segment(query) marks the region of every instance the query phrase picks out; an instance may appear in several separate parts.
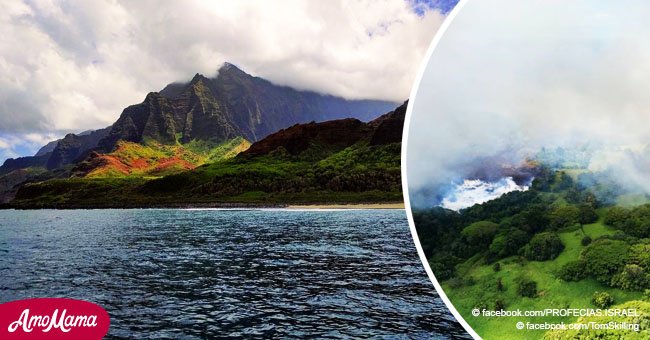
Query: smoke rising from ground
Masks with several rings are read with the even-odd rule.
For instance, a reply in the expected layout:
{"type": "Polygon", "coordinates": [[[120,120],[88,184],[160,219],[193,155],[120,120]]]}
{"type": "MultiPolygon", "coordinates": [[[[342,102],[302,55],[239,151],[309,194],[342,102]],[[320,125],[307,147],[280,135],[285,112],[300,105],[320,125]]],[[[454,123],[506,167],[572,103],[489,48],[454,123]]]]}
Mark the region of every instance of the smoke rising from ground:
{"type": "Polygon", "coordinates": [[[501,196],[506,193],[514,191],[527,191],[529,187],[525,185],[519,185],[514,181],[512,177],[504,177],[495,182],[487,182],[479,179],[469,180],[466,179],[462,184],[454,186],[449,194],[442,200],[441,205],[444,208],[457,211],[478,204],[483,203],[501,196]]]}
{"type": "Polygon", "coordinates": [[[539,0],[515,2],[500,0],[496,1],[471,1],[459,12],[433,53],[415,98],[407,148],[407,177],[412,203],[416,206],[429,206],[438,204],[444,191],[449,189],[452,182],[458,184],[486,165],[485,159],[498,159],[501,164],[518,165],[537,153],[542,147],[574,149],[586,146],[595,148],[588,169],[616,173],[617,181],[629,188],[639,188],[650,194],[650,155],[644,147],[650,140],[650,51],[650,26],[646,19],[650,4],[643,1],[610,2],[606,1],[574,1],[566,2],[539,0]]]}

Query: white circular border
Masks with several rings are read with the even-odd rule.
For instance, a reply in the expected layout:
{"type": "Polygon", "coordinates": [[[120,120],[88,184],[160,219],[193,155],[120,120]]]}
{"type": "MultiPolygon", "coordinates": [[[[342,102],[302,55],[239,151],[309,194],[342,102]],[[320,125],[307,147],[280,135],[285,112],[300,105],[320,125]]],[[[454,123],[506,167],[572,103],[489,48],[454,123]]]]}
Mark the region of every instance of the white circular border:
{"type": "Polygon", "coordinates": [[[472,328],[460,314],[450,301],[436,278],[429,265],[418,238],[411,209],[408,186],[406,163],[409,131],[414,102],[425,71],[433,52],[447,29],[453,20],[469,0],[460,0],[458,4],[453,8],[436,33],[430,45],[422,62],[409,97],[409,103],[407,107],[403,132],[401,159],[401,167],[402,183],[405,207],[409,225],[414,242],[420,259],[429,278],[435,287],[440,297],[456,319],[473,338],[478,339],[482,339],[472,328]]]}

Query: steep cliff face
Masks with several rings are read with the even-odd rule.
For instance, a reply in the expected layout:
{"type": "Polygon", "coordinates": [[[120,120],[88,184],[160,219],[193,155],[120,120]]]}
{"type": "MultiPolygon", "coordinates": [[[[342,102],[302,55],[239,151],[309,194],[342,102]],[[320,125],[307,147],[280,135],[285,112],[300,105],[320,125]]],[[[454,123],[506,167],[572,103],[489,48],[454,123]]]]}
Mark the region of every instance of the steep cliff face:
{"type": "Polygon", "coordinates": [[[178,99],[174,101],[174,106],[182,120],[182,142],[186,143],[192,140],[200,140],[209,141],[217,143],[244,135],[234,122],[231,114],[227,107],[213,96],[208,86],[209,80],[203,76],[197,75],[193,80],[188,88],[182,93],[178,99]]]}
{"type": "Polygon", "coordinates": [[[242,132],[234,124],[227,108],[214,97],[207,86],[208,79],[197,74],[192,81],[181,91],[170,98],[154,92],[148,94],[143,103],[127,107],[113,126],[108,136],[99,143],[104,152],[111,152],[119,140],[138,143],[144,143],[148,141],[155,141],[163,144],[188,143],[194,140],[208,141],[218,143],[242,136],[242,132]]]}
{"type": "Polygon", "coordinates": [[[148,94],[142,103],[130,106],[125,109],[117,121],[113,124],[107,137],[106,137],[99,142],[99,146],[103,151],[108,152],[112,150],[119,140],[140,143],[149,139],[168,144],[175,143],[176,139],[176,131],[174,111],[169,100],[157,93],[153,92],[148,94]]]}
{"type": "Polygon", "coordinates": [[[393,102],[375,100],[349,100],[339,97],[324,95],[310,91],[301,91],[285,86],[278,86],[264,79],[252,76],[232,64],[227,63],[220,68],[216,77],[210,79],[197,74],[189,84],[170,84],[161,91],[161,95],[173,100],[180,99],[186,88],[200,78],[218,104],[223,115],[229,118],[242,136],[251,141],[258,141],[272,133],[297,123],[318,122],[346,118],[354,118],[364,121],[368,121],[396,106],[393,102]]]}
{"type": "Polygon", "coordinates": [[[261,140],[278,130],[287,129],[273,139],[257,147],[259,152],[266,152],[264,148],[274,145],[286,144],[289,150],[299,152],[305,148],[308,141],[336,146],[346,146],[368,136],[375,127],[362,122],[370,120],[394,107],[395,103],[375,100],[352,100],[276,85],[264,79],[250,75],[233,65],[226,62],[213,79],[196,74],[190,82],[170,84],[158,93],[150,92],[142,103],[127,107],[113,125],[105,129],[77,134],[68,134],[62,139],[54,141],[41,148],[35,156],[8,160],[0,168],[0,175],[19,169],[42,167],[52,170],[81,162],[93,152],[104,154],[115,152],[120,141],[149,145],[159,145],[168,146],[197,143],[209,148],[240,138],[253,142],[261,140]],[[322,125],[314,123],[289,129],[292,125],[344,119],[322,125]]]}

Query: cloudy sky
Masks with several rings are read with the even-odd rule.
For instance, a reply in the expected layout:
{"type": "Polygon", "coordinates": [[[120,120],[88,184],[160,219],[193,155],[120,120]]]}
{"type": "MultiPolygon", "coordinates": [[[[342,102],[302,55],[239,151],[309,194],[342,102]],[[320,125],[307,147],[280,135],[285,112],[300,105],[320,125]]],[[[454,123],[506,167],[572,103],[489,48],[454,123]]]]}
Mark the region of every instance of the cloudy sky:
{"type": "Polygon", "coordinates": [[[0,162],[7,157],[33,154],[39,146],[66,133],[106,127],[115,121],[125,106],[141,102],[148,92],[161,90],[169,82],[189,80],[196,72],[212,77],[224,60],[234,63],[246,71],[280,84],[353,98],[373,98],[401,101],[406,99],[424,53],[445,15],[455,4],[456,0],[326,1],[110,1],[27,0],[23,1],[1,1],[0,9],[0,162]]]}
{"type": "MultiPolygon", "coordinates": [[[[650,24],[647,19],[650,3],[641,0],[616,2],[601,0],[579,0],[565,1],[531,0],[513,1],[495,0],[491,1],[468,1],[451,23],[432,55],[415,99],[407,149],[407,176],[412,199],[427,205],[435,203],[427,190],[462,178],[475,160],[484,157],[508,155],[513,162],[543,146],[571,146],[601,143],[609,149],[629,145],[646,144],[650,139],[650,39],[650,24]]],[[[621,177],[638,178],[636,184],[650,189],[648,170],[629,163],[621,177]]],[[[626,163],[618,159],[609,165],[621,167],[626,163]]]]}

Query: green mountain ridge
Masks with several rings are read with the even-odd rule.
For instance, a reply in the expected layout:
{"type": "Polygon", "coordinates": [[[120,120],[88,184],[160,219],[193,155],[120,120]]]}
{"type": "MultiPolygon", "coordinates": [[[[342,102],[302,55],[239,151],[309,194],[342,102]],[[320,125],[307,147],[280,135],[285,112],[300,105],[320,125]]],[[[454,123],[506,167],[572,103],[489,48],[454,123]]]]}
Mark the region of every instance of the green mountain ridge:
{"type": "MultiPolygon", "coordinates": [[[[7,159],[0,168],[0,191],[3,203],[9,201],[20,186],[26,183],[58,178],[77,177],[101,173],[101,177],[158,176],[188,170],[207,162],[221,159],[221,153],[230,157],[234,156],[233,150],[242,151],[242,143],[235,143],[232,150],[222,150],[229,142],[240,139],[255,142],[272,133],[298,123],[302,123],[352,117],[369,120],[397,105],[386,101],[370,100],[352,100],[279,86],[261,78],[251,76],[233,65],[226,63],[220,68],[216,77],[209,79],[197,73],[190,82],[169,84],[162,91],[149,93],[143,102],[125,108],[117,121],[107,128],[75,134],[70,134],[41,148],[35,156],[7,159]],[[152,155],[152,159],[125,159],[123,151],[118,149],[125,146],[124,142],[137,144],[150,148],[143,155],[152,155]],[[34,169],[17,175],[11,175],[12,171],[34,169]]],[[[141,148],[130,144],[131,149],[141,148]]]]}
{"type": "Polygon", "coordinates": [[[406,106],[406,102],[394,111],[388,113],[372,122],[364,123],[355,119],[346,119],[317,123],[300,124],[281,130],[254,144],[246,151],[232,158],[206,164],[191,170],[158,178],[126,177],[54,179],[37,183],[29,183],[20,188],[9,207],[20,208],[45,208],[133,207],[215,205],[282,205],[292,203],[310,203],[393,202],[402,200],[400,172],[401,132],[406,106]],[[399,139],[394,133],[383,135],[387,125],[399,127],[399,139]]]}
{"type": "Polygon", "coordinates": [[[143,102],[126,108],[115,123],[107,128],[75,134],[68,134],[65,138],[49,143],[38,151],[36,155],[6,160],[0,168],[0,176],[14,170],[34,166],[42,166],[52,170],[78,161],[91,150],[98,148],[103,152],[111,152],[119,140],[141,143],[152,140],[165,144],[188,143],[193,140],[210,141],[216,144],[238,137],[243,137],[252,142],[259,140],[274,132],[294,124],[345,118],[356,118],[366,122],[395,107],[396,103],[378,100],[347,100],[343,98],[306,91],[301,91],[285,86],[279,86],[261,78],[252,76],[229,63],[225,63],[219,70],[217,76],[211,79],[197,73],[189,83],[175,83],[167,85],[162,91],[149,93],[143,102]]]}

